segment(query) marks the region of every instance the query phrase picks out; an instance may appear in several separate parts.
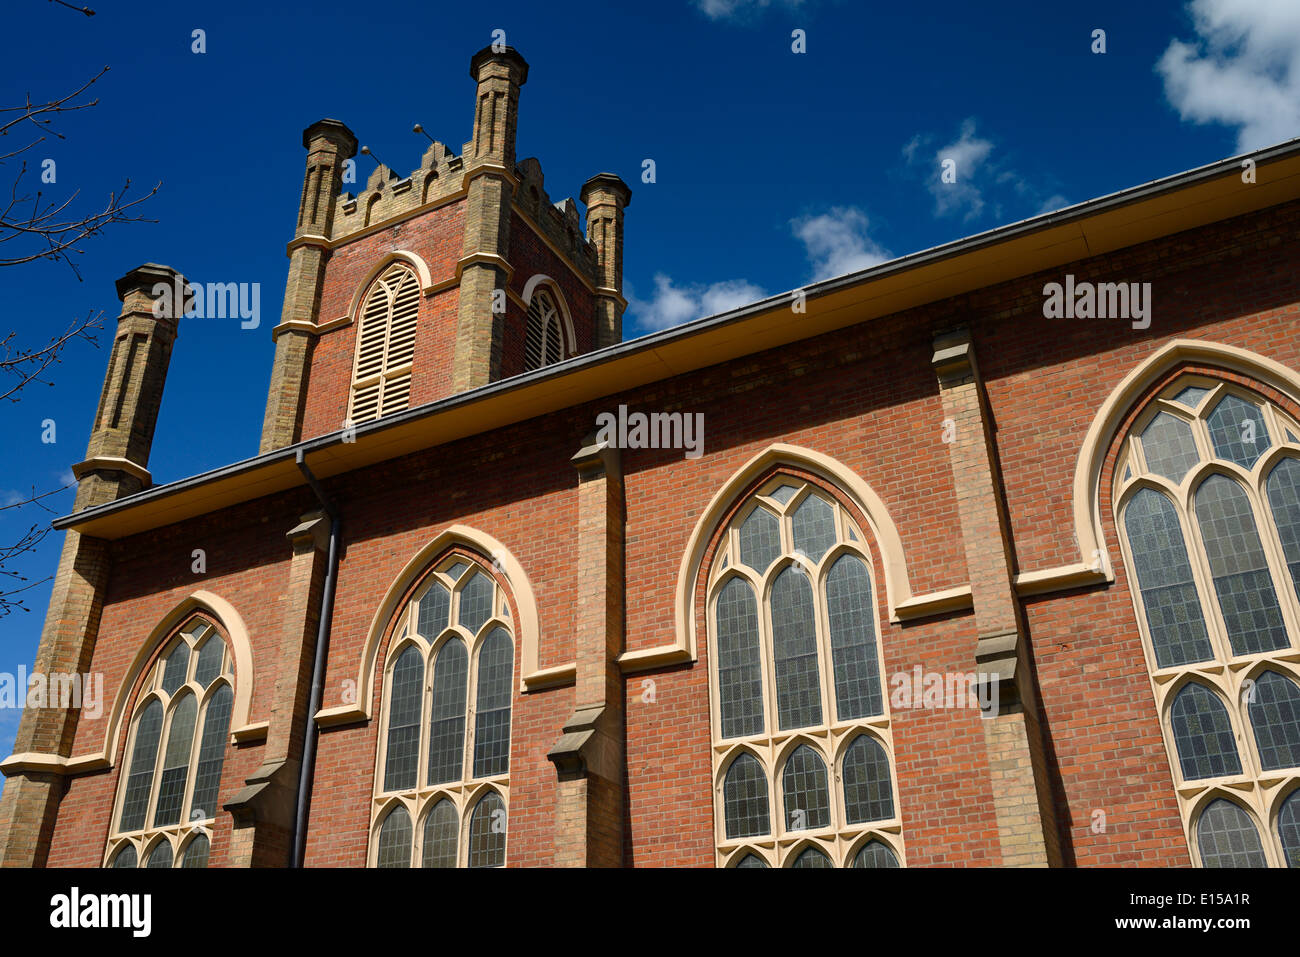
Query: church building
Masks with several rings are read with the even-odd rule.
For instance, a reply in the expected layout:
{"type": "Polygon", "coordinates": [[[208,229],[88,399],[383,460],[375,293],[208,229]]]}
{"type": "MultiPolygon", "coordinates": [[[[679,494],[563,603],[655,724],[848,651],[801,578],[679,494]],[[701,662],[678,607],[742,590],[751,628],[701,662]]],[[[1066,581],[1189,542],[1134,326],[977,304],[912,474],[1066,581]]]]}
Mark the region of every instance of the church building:
{"type": "MultiPolygon", "coordinates": [[[[473,55],[474,130],[459,153],[436,141],[406,177],[379,165],[357,196],[343,189],[358,140],[342,121],[321,119],[302,133],[306,160],[258,455],[166,485],[152,483],[148,459],[172,350],[184,347],[184,277],[171,267],[145,263],[117,281],[122,306],[72,512],[54,523],[66,535],[33,674],[103,676],[103,710],[26,708],[0,797],[0,864],[21,867],[625,867],[1300,866],[1300,139],[1192,170],[635,339],[623,340],[623,242],[633,191],[616,174],[598,173],[562,202],[548,196],[539,160],[516,158],[516,119],[529,64],[510,47],[473,55]]],[[[222,426],[193,409],[194,436],[222,426]]]]}

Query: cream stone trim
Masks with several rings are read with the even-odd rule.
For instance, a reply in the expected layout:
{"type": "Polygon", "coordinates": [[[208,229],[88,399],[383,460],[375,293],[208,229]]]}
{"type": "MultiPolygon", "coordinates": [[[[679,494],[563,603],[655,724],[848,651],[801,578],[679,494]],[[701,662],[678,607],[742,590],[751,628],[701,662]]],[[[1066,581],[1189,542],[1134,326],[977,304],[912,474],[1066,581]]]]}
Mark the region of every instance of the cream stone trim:
{"type": "Polygon", "coordinates": [[[207,837],[209,844],[209,856],[212,852],[213,832],[210,822],[192,824],[184,823],[112,840],[105,847],[101,867],[111,868],[115,857],[129,845],[135,848],[137,856],[136,869],[147,868],[147,859],[159,845],[165,842],[171,844],[172,854],[171,868],[175,869],[181,866],[182,859],[192,843],[201,835],[207,837]]]}
{"type": "Polygon", "coordinates": [[[296,249],[304,247],[314,247],[329,250],[332,246],[332,241],[326,236],[319,234],[304,234],[296,237],[287,243],[286,254],[291,256],[296,249]]]}
{"type": "Polygon", "coordinates": [[[0,774],[11,776],[18,774],[39,774],[72,775],[106,769],[112,766],[108,761],[98,756],[90,756],[73,759],[51,754],[32,752],[14,753],[0,763],[0,774]]]}
{"type": "Polygon", "coordinates": [[[519,690],[525,692],[574,682],[576,675],[576,663],[540,669],[538,665],[540,633],[537,607],[530,581],[516,558],[500,541],[485,533],[458,523],[449,527],[418,551],[406,564],[390,586],[372,618],[357,673],[356,703],[320,709],[314,717],[320,728],[370,720],[373,685],[378,651],[389,624],[397,614],[403,596],[410,586],[442,552],[454,545],[462,545],[493,560],[507,582],[519,612],[519,621],[512,623],[510,629],[515,641],[520,642],[522,675],[519,690]]]}
{"type": "Polygon", "coordinates": [[[231,732],[231,743],[243,745],[267,740],[269,732],[269,720],[246,725],[231,732]]]}
{"type": "Polygon", "coordinates": [[[968,584],[958,587],[914,597],[900,603],[894,608],[894,613],[898,620],[903,621],[919,619],[949,612],[969,609],[973,607],[972,589],[968,584]]]}
{"type": "Polygon", "coordinates": [[[476,265],[485,265],[502,270],[505,274],[505,281],[508,283],[514,272],[514,268],[502,255],[492,252],[478,251],[461,258],[456,265],[456,278],[459,283],[465,268],[476,265]]]}
{"type": "Polygon", "coordinates": [[[248,632],[242,618],[229,602],[206,590],[198,590],[179,603],[161,619],[138,649],[122,680],[110,711],[106,729],[103,749],[97,752],[66,759],[64,773],[73,774],[112,767],[122,727],[126,705],[145,664],[159,645],[184,623],[186,618],[196,613],[205,613],[215,619],[225,630],[235,669],[234,689],[235,693],[231,718],[231,740],[255,739],[257,725],[250,726],[248,720],[254,683],[251,646],[248,632]]]}
{"type": "Polygon", "coordinates": [[[883,574],[890,621],[897,622],[930,613],[971,606],[961,587],[925,596],[913,596],[906,569],[906,560],[899,532],[882,500],[866,482],[833,458],[813,450],[777,442],[751,458],[718,489],[702,513],[688,539],[679,568],[675,596],[676,628],[674,644],[624,653],[618,660],[624,673],[632,673],[665,664],[695,661],[698,656],[693,596],[704,554],[714,530],[737,496],[766,470],[780,463],[795,466],[816,474],[846,493],[866,518],[884,560],[883,574]]]}
{"type": "Polygon", "coordinates": [[[111,456],[96,456],[71,466],[74,477],[79,481],[88,473],[97,469],[115,470],[124,472],[138,479],[147,488],[153,484],[150,472],[145,468],[123,457],[111,456]]]}
{"type": "Polygon", "coordinates": [[[1013,582],[1016,593],[1020,598],[1070,589],[1099,583],[1108,580],[1098,564],[1090,565],[1077,563],[1033,572],[1016,574],[1013,582]]]}
{"type": "Polygon", "coordinates": [[[482,176],[488,175],[505,180],[512,188],[512,192],[518,189],[520,182],[519,178],[503,164],[490,160],[475,162],[465,169],[462,178],[462,190],[468,192],[469,185],[473,180],[482,176]]]}
{"type": "Polygon", "coordinates": [[[353,318],[350,314],[318,324],[305,320],[298,320],[294,319],[282,321],[271,329],[273,341],[285,332],[294,331],[304,332],[311,335],[321,335],[349,325],[353,322],[353,318]]]}
{"type": "Polygon", "coordinates": [[[815,847],[827,855],[834,866],[851,866],[855,851],[874,836],[892,850],[902,867],[906,864],[891,721],[888,678],[884,668],[883,639],[879,625],[876,576],[869,548],[860,529],[841,505],[809,482],[781,474],[772,478],[732,517],[712,563],[706,597],[706,618],[710,643],[714,641],[715,607],[720,590],[736,578],[746,582],[757,605],[764,726],[760,732],[723,739],[717,655],[710,655],[709,692],[713,771],[714,831],[717,867],[733,866],[751,852],[771,867],[787,867],[807,846],[815,847]],[[881,712],[865,718],[838,719],[831,637],[825,607],[826,579],[835,562],[849,554],[865,564],[871,585],[875,663],[881,697],[881,712]],[[770,598],[775,579],[791,566],[799,566],[811,584],[814,596],[821,720],[817,725],[787,730],[779,729],[770,598]],[[869,736],[883,748],[889,763],[893,815],[889,818],[853,824],[848,822],[841,768],[847,749],[861,736],[869,736]],[[724,784],[728,770],[743,753],[754,756],[764,773],[768,794],[769,833],[763,836],[728,838],[726,834],[724,784]],[[793,828],[784,805],[782,778],[787,759],[803,744],[820,757],[826,771],[829,805],[828,824],[817,828],[793,828]],[[790,516],[811,496],[830,504],[835,516],[836,541],[815,561],[797,550],[789,526],[790,516]],[[780,530],[780,553],[767,569],[754,569],[742,563],[739,550],[739,527],[759,508],[777,516],[780,530]],[[786,484],[798,489],[784,504],[769,495],[776,487],[786,484]]]}
{"type": "MultiPolygon", "coordinates": [[[[507,775],[483,780],[469,785],[441,785],[435,788],[419,788],[417,793],[388,794],[376,796],[372,804],[372,822],[370,827],[366,867],[373,868],[377,867],[379,837],[381,829],[389,814],[397,807],[404,808],[412,824],[411,860],[419,863],[423,858],[423,837],[425,822],[429,813],[445,798],[451,802],[457,816],[458,825],[457,846],[457,868],[467,867],[469,847],[469,830],[473,812],[491,790],[501,798],[508,820],[510,790],[507,775]]],[[[510,833],[508,825],[505,834],[505,863],[510,861],[510,833]]]]}
{"type": "Polygon", "coordinates": [[[1268,401],[1237,384],[1199,374],[1189,374],[1172,381],[1130,426],[1118,464],[1133,469],[1127,481],[1121,472],[1114,480],[1113,508],[1122,559],[1130,571],[1131,597],[1191,863],[1200,865],[1198,829],[1201,811],[1212,799],[1223,796],[1245,810],[1255,824],[1269,866],[1286,867],[1275,821],[1283,800],[1300,784],[1300,774],[1286,769],[1263,771],[1245,696],[1246,683],[1268,669],[1300,682],[1300,609],[1268,501],[1266,482],[1273,467],[1284,457],[1300,458],[1300,444],[1289,440],[1286,430],[1298,426],[1268,401]],[[1240,655],[1233,652],[1196,515],[1195,495],[1205,480],[1214,475],[1226,475],[1244,487],[1291,646],[1279,650],[1240,655]],[[1124,521],[1125,510],[1136,494],[1149,488],[1171,500],[1177,515],[1212,654],[1210,660],[1161,668],[1157,661],[1124,521]],[[1241,770],[1239,774],[1192,780],[1184,779],[1171,721],[1171,709],[1178,692],[1194,681],[1213,691],[1229,717],[1241,770]],[[1204,419],[1225,395],[1236,395],[1261,408],[1272,443],[1249,470],[1216,458],[1204,419]],[[1156,415],[1165,413],[1189,424],[1199,458],[1178,481],[1147,471],[1141,433],[1156,415]],[[1209,389],[1193,411],[1169,398],[1190,384],[1209,389]]]}
{"type": "Polygon", "coordinates": [[[1136,401],[1160,378],[1180,363],[1193,362],[1222,368],[1245,375],[1271,387],[1300,403],[1300,374],[1276,361],[1241,348],[1203,340],[1178,339],[1165,344],[1137,366],[1115,387],[1098,410],[1082,442],[1073,483],[1073,507],[1076,539],[1080,550],[1080,562],[1059,568],[1042,570],[1017,577],[1017,591],[1023,579],[1029,588],[1021,594],[1033,594],[1089,583],[1077,581],[1080,567],[1095,569],[1094,581],[1114,582],[1114,575],[1110,554],[1105,542],[1100,505],[1100,475],[1108,452],[1121,422],[1136,401]]]}

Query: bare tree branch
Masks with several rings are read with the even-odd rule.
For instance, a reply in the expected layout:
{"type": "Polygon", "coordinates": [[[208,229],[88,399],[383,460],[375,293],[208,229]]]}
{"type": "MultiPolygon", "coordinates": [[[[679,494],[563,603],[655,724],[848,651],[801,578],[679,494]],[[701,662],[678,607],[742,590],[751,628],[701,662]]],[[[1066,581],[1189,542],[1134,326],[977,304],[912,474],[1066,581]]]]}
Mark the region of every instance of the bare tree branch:
{"type": "Polygon", "coordinates": [[[22,106],[0,108],[0,139],[31,125],[40,134],[21,145],[0,153],[0,165],[21,158],[21,165],[13,180],[6,205],[0,215],[0,244],[27,239],[11,254],[0,257],[0,267],[18,265],[45,259],[66,262],[80,281],[81,276],[71,256],[85,251],[80,247],[84,240],[99,235],[105,227],[113,223],[154,221],[132,213],[134,209],[157,193],[161,183],[155,185],[148,194],[127,200],[131,184],[129,178],[121,189],[110,194],[104,208],[86,215],[68,212],[80,195],[79,190],[61,200],[48,198],[40,188],[33,195],[23,192],[23,180],[29,170],[26,156],[50,135],[62,139],[67,138],[52,126],[57,115],[97,106],[98,98],[84,101],[83,96],[110,68],[106,66],[73,92],[44,103],[34,103],[28,93],[22,106]]]}
{"type": "MultiPolygon", "coordinates": [[[[53,126],[59,115],[96,107],[99,100],[85,95],[110,68],[106,66],[74,91],[45,102],[34,102],[29,92],[20,106],[0,107],[0,167],[18,163],[7,196],[0,195],[0,267],[22,265],[45,259],[67,263],[78,280],[82,278],[72,257],[85,253],[84,241],[100,235],[109,224],[147,221],[134,210],[157,193],[160,183],[145,195],[129,197],[130,179],[99,208],[84,214],[76,209],[80,189],[62,197],[51,197],[38,187],[33,194],[24,189],[30,159],[44,171],[44,164],[34,162],[34,150],[49,137],[67,139],[53,126]]],[[[50,375],[71,343],[80,339],[97,346],[94,333],[103,328],[103,314],[90,311],[84,319],[74,321],[40,348],[23,346],[12,330],[0,340],[0,400],[19,401],[23,389],[35,383],[53,384],[50,375]]],[[[44,520],[25,526],[16,541],[0,546],[0,619],[17,609],[28,611],[23,594],[49,580],[31,581],[12,569],[17,559],[35,552],[53,528],[44,520]]],[[[66,485],[40,493],[34,486],[28,496],[16,495],[0,506],[0,513],[15,517],[26,507],[54,515],[46,500],[72,486],[66,485]]],[[[50,1],[93,17],[90,7],[77,8],[65,0],[50,1]]]]}
{"type": "Polygon", "coordinates": [[[88,313],[86,318],[74,322],[61,334],[55,337],[43,348],[32,350],[15,345],[16,333],[11,332],[0,341],[0,372],[10,376],[7,386],[0,385],[0,400],[19,401],[18,393],[29,384],[40,382],[50,385],[54,384],[42,377],[50,367],[62,361],[61,354],[74,339],[82,339],[97,347],[94,331],[102,329],[103,313],[88,313]]]}

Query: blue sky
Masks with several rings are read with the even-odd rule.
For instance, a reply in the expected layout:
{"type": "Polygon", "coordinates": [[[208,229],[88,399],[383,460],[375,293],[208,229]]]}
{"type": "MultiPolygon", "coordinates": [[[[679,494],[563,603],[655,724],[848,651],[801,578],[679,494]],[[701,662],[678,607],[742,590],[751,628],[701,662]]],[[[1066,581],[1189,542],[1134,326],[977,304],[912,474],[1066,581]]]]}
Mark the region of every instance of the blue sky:
{"type": "MultiPolygon", "coordinates": [[[[112,70],[93,87],[99,105],[57,118],[52,135],[25,154],[34,165],[53,158],[57,181],[40,187],[90,213],[129,177],[133,194],[162,186],[141,212],[157,222],[114,225],[77,257],[81,281],[62,263],[0,267],[4,334],[36,347],[91,310],[106,314],[99,348],[74,342],[48,385],[33,385],[0,411],[9,450],[0,479],[0,505],[60,485],[83,454],[102,381],[117,302],[113,281],[142,261],[164,262],[200,282],[261,283],[261,325],[247,330],[234,318],[183,321],[149,465],[158,483],[177,479],[256,454],[279,313],[304,164],[300,130],[321,116],[339,118],[401,175],[416,167],[427,141],[410,131],[416,121],[458,153],[470,133],[474,101],[467,60],[500,29],[532,66],[521,100],[517,155],[541,159],[552,200],[571,195],[596,171],[616,171],[634,188],[626,229],[627,338],[729,308],[747,301],[1300,135],[1300,4],[1292,0],[1239,0],[1062,2],[866,4],[828,0],[677,0],[621,5],[520,2],[448,5],[393,0],[371,8],[328,0],[161,2],[89,0],[94,18],[43,0],[7,0],[0,108],[65,95],[108,64],[112,70]],[[954,160],[957,183],[939,181],[944,159],[954,160]],[[645,159],[654,159],[656,182],[641,182],[645,159]],[[1096,29],[1105,30],[1106,53],[1092,53],[1096,29]],[[55,443],[41,442],[46,419],[55,421],[55,443]],[[207,52],[193,53],[194,30],[203,30],[207,52]],[[793,52],[794,30],[804,30],[806,53],[793,52]]],[[[49,596],[48,581],[27,593],[30,610],[0,619],[0,673],[32,665],[49,596]]],[[[63,536],[53,535],[11,569],[36,582],[54,572],[63,536]]],[[[0,542],[49,517],[29,508],[0,510],[0,542]]],[[[0,710],[0,753],[9,754],[19,712],[0,710]]],[[[0,141],[2,154],[34,138],[16,130],[0,141]]],[[[71,489],[47,500],[59,515],[71,509],[71,489]]],[[[6,193],[18,169],[12,159],[0,168],[6,193]]],[[[373,162],[358,156],[361,183],[373,162]]]]}

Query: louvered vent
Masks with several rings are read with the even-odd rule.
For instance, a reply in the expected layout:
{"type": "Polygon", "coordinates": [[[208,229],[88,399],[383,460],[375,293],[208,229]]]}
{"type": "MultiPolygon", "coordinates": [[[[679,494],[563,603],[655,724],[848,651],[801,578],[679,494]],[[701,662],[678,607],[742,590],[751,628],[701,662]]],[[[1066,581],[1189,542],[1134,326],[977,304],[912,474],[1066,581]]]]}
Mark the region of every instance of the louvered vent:
{"type": "Polygon", "coordinates": [[[559,312],[551,295],[544,290],[539,289],[534,292],[529,305],[525,337],[525,372],[539,368],[544,364],[552,364],[564,358],[562,322],[559,312]]]}
{"type": "Polygon", "coordinates": [[[410,386],[420,295],[419,280],[409,268],[400,264],[392,267],[375,282],[363,303],[358,341],[349,419],[354,423],[369,421],[408,408],[410,398],[410,386]]]}

